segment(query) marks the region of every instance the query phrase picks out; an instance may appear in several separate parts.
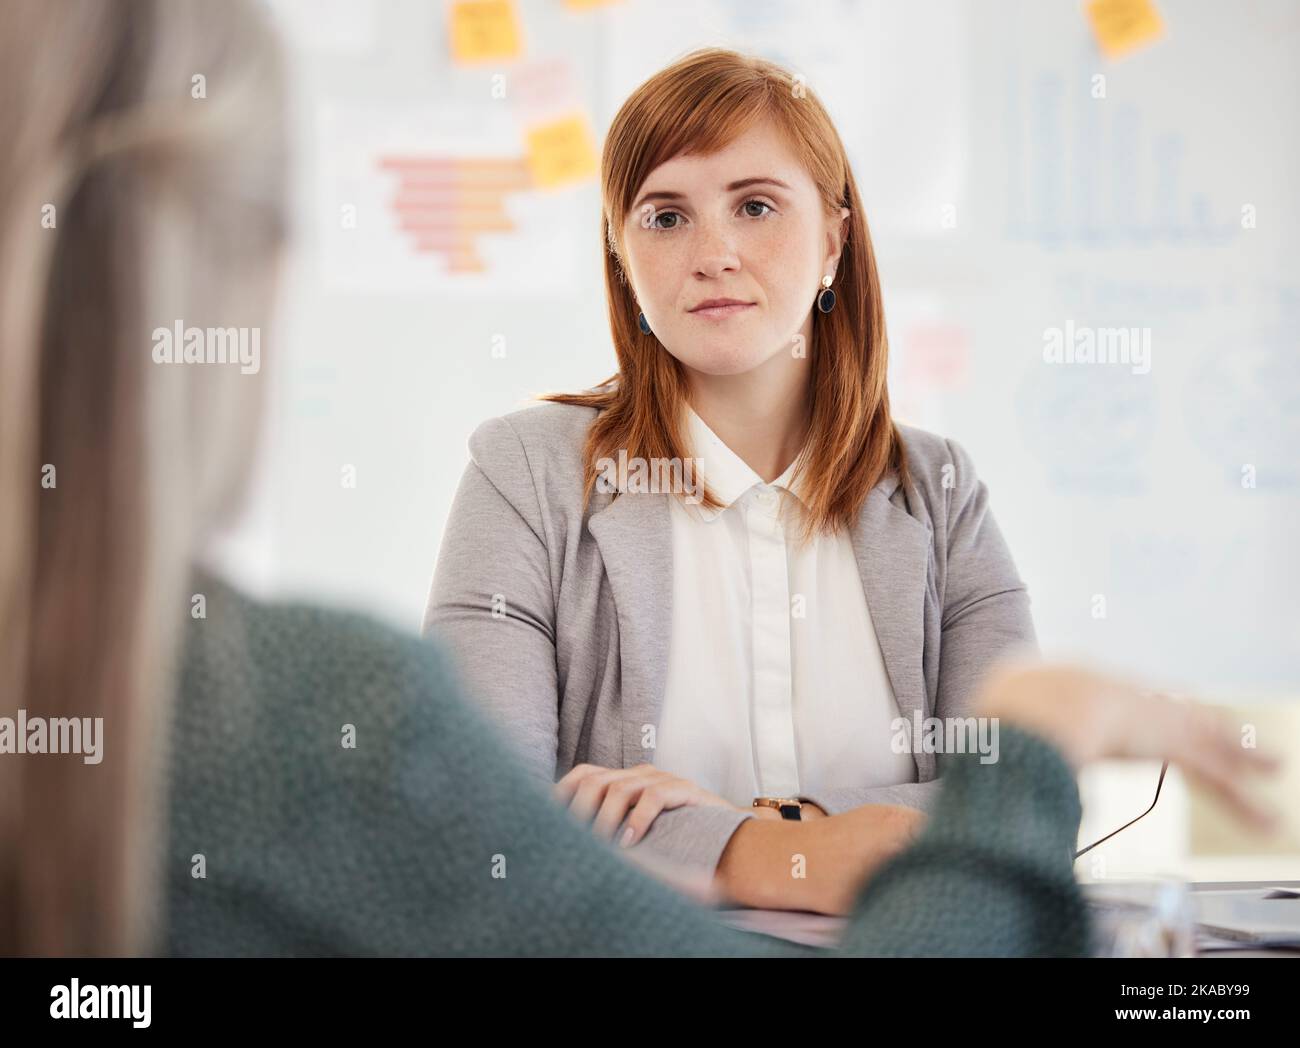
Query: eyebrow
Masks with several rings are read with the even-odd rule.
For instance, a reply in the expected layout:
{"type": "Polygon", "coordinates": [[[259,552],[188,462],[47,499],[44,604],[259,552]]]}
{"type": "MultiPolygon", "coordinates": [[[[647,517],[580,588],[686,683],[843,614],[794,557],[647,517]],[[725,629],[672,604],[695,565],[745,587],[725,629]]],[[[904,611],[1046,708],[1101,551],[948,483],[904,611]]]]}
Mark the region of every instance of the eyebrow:
{"type": "MultiPolygon", "coordinates": [[[[770,177],[752,177],[732,182],[725,187],[725,191],[730,192],[756,185],[766,184],[789,190],[791,187],[786,183],[778,179],[770,177]]],[[[642,204],[654,200],[674,201],[687,199],[683,193],[672,191],[657,191],[644,194],[631,209],[632,213],[638,211],[642,204]]]]}

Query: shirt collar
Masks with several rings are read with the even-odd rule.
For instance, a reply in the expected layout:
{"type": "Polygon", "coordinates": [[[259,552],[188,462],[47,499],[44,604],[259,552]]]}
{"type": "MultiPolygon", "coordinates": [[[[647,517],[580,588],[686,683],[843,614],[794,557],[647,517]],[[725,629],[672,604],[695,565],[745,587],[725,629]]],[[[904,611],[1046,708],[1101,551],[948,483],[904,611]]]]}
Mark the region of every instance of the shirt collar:
{"type": "MultiPolygon", "coordinates": [[[[762,478],[718,437],[688,403],[685,407],[686,415],[686,436],[691,456],[700,460],[696,471],[697,479],[709,487],[722,504],[720,508],[710,509],[701,504],[694,507],[705,521],[714,519],[752,487],[763,483],[762,478]]],[[[772,482],[772,486],[783,488],[799,499],[803,478],[794,479],[794,475],[801,456],[797,456],[781,475],[772,482]]]]}

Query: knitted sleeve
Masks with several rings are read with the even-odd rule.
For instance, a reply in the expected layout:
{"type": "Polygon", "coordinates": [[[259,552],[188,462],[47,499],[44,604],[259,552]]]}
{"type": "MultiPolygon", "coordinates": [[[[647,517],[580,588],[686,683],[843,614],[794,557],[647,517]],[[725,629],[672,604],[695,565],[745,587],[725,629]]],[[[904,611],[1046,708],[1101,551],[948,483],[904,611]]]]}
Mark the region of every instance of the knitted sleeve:
{"type": "Polygon", "coordinates": [[[876,872],[862,896],[840,948],[859,955],[922,956],[1085,956],[1092,950],[1087,904],[1072,871],[1081,810],[1075,776],[1058,751],[1039,736],[1002,724],[996,762],[983,764],[978,753],[944,755],[939,763],[944,786],[928,824],[915,843],[876,872]]]}

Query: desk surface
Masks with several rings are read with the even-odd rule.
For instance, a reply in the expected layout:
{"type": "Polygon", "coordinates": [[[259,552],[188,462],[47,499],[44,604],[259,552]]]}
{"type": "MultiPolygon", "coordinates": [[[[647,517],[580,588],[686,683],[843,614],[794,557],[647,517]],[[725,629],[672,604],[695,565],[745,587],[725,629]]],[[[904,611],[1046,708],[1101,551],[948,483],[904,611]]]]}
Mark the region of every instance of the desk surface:
{"type": "MultiPolygon", "coordinates": [[[[836,945],[847,922],[847,918],[797,911],[746,909],[722,909],[718,915],[725,923],[743,930],[765,934],[803,944],[827,948],[836,945]]],[[[1271,886],[1300,889],[1300,880],[1268,880],[1264,881],[1234,881],[1194,882],[1190,884],[1191,891],[1232,890],[1271,886]]],[[[1235,948],[1204,951],[1198,956],[1227,957],[1300,957],[1300,948],[1277,948],[1263,949],[1244,946],[1239,949],[1235,948]]]]}

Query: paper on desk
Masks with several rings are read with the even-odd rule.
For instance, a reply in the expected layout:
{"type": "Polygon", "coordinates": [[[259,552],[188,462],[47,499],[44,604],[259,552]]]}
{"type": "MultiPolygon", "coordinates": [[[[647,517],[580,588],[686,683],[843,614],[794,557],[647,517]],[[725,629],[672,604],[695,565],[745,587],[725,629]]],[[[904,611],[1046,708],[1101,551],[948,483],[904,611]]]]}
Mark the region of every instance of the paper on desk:
{"type": "Polygon", "coordinates": [[[744,931],[755,932],[810,946],[829,949],[837,946],[847,923],[847,918],[802,911],[753,909],[743,908],[719,911],[718,916],[723,922],[744,931]]]}

